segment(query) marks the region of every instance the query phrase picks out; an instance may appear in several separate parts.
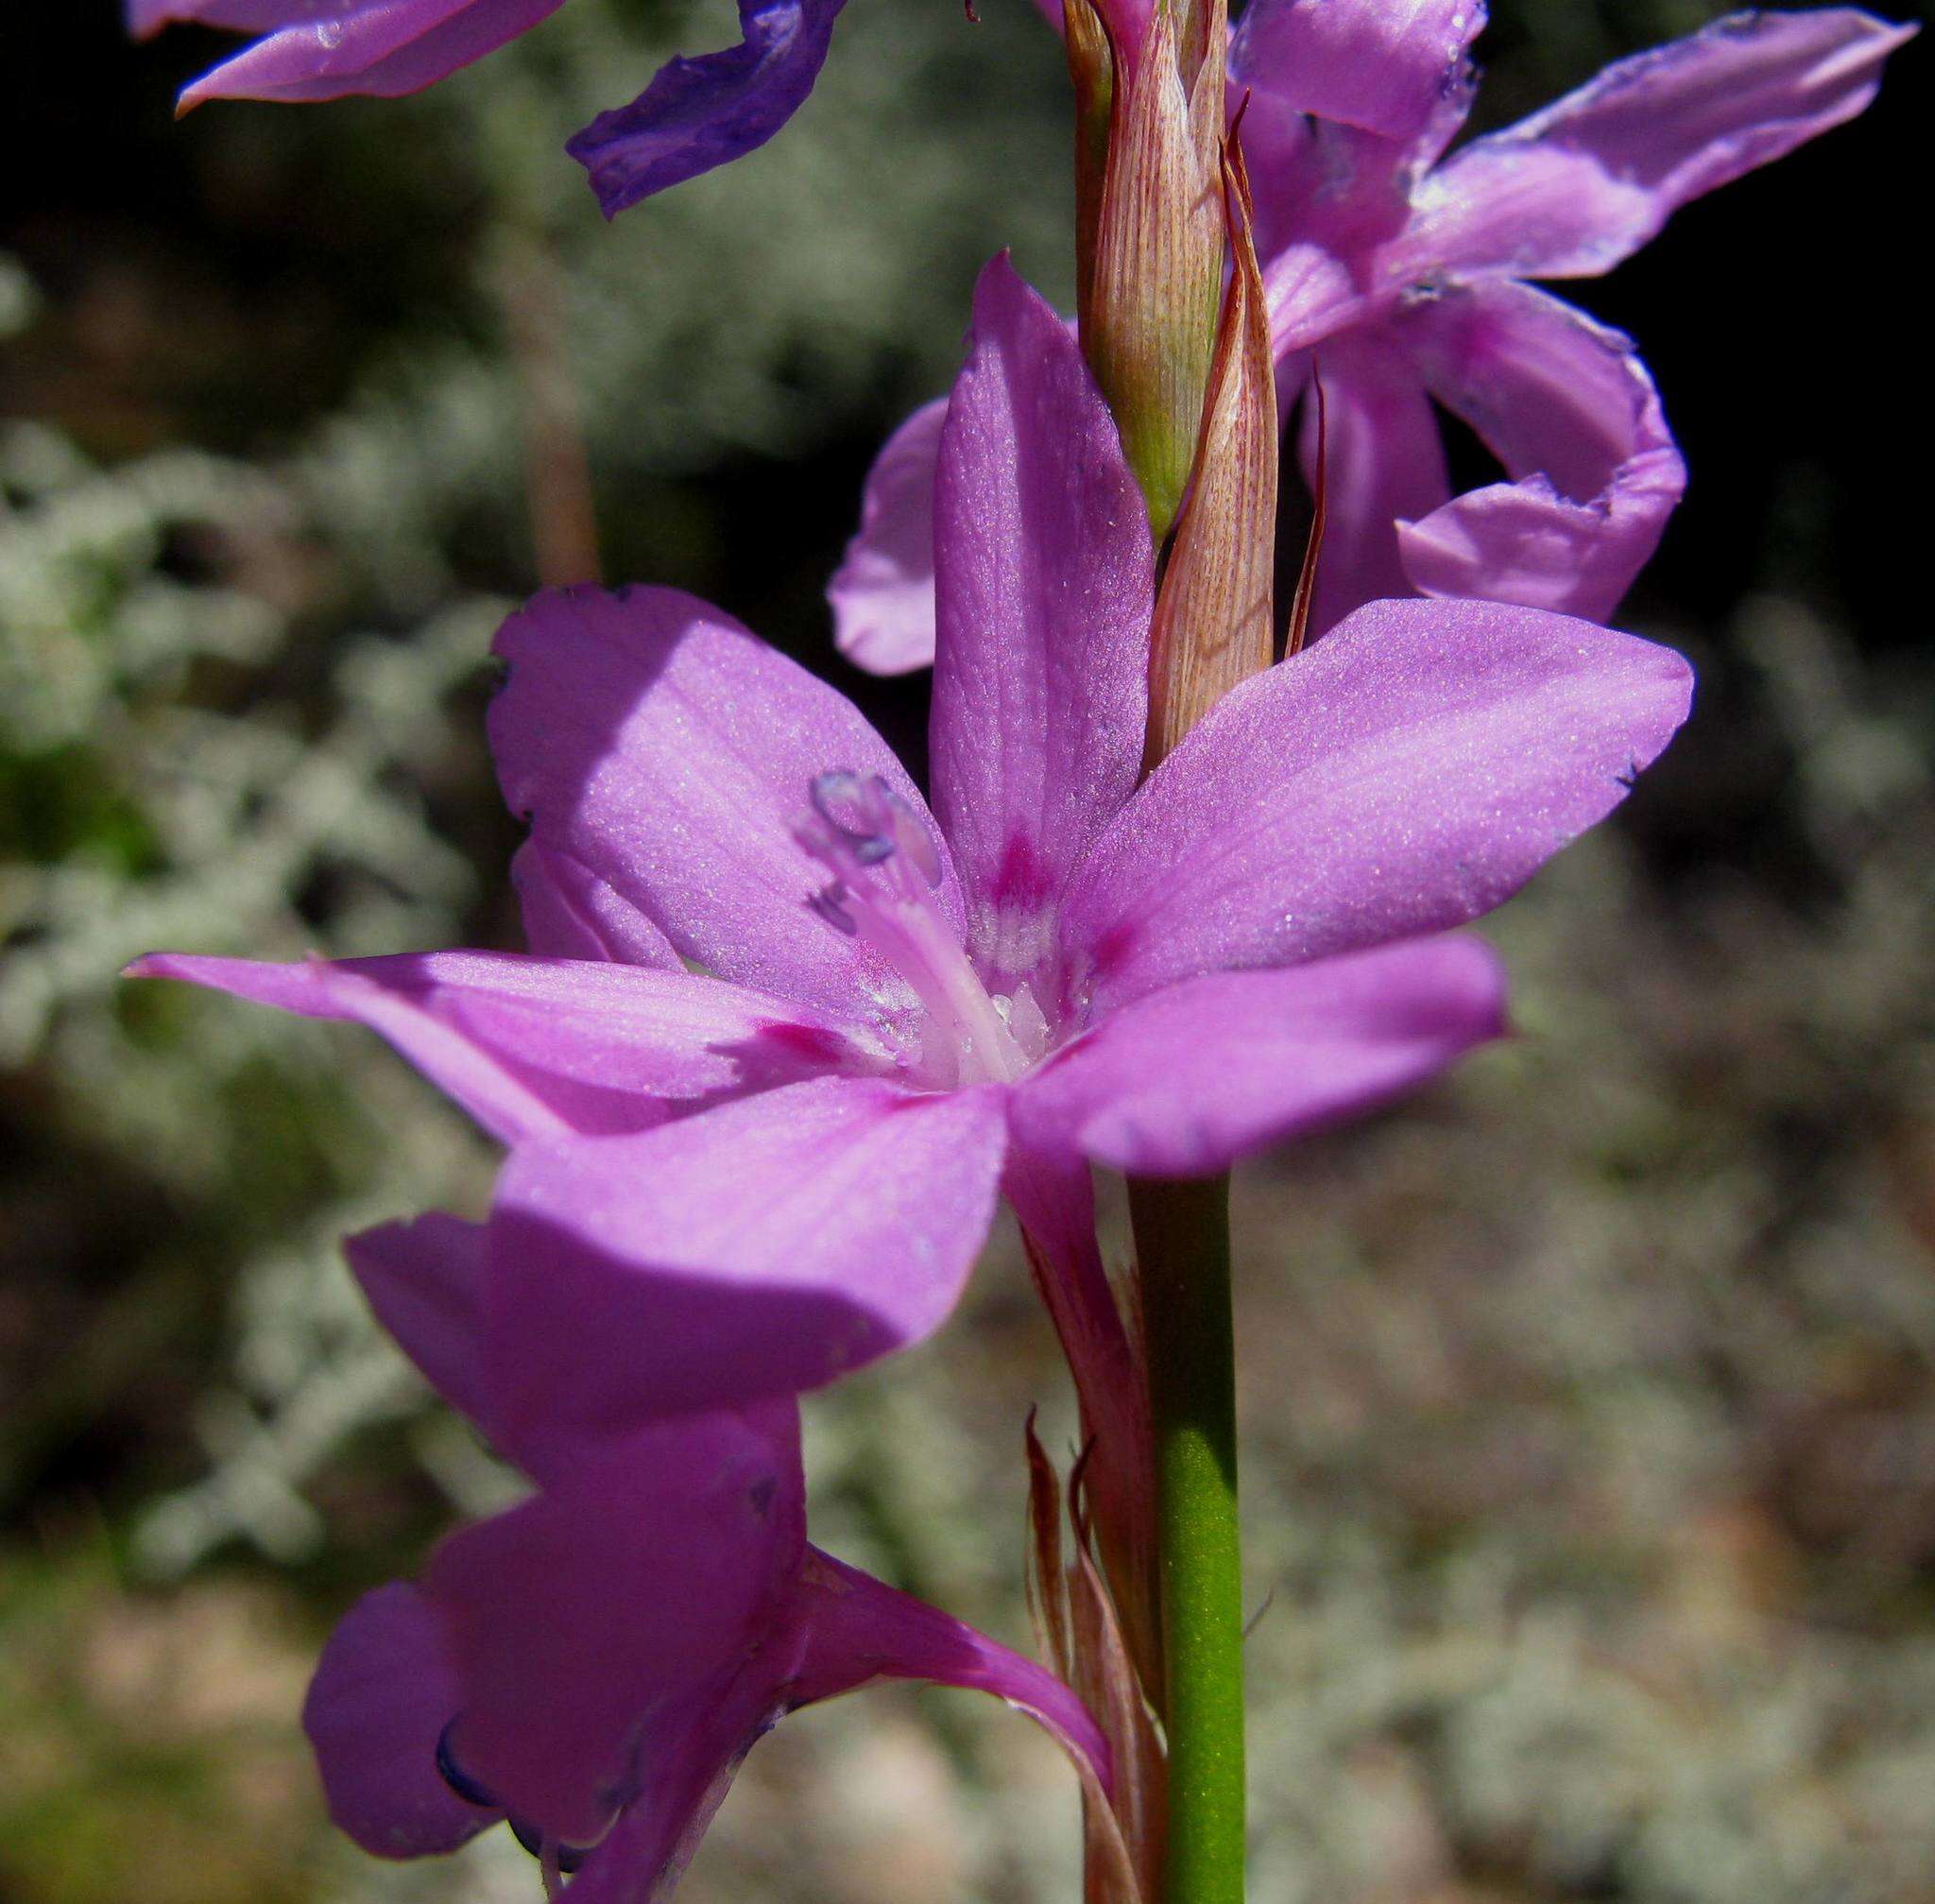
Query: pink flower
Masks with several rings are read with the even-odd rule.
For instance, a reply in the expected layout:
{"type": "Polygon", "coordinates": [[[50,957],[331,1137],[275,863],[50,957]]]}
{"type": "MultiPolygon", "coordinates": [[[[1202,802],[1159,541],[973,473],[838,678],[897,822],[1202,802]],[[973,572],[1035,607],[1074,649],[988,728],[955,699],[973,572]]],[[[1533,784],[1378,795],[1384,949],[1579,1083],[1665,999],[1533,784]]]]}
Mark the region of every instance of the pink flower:
{"type": "Polygon", "coordinates": [[[669,1895],[747,1749],[786,1712],[885,1677],[988,1690],[1036,1719],[1065,1745],[1093,1790],[1109,1787],[1108,1750],[1078,1698],[1042,1668],[807,1543],[796,1406],[790,1400],[679,1421],[607,1443],[506,1440],[479,1355],[484,1269],[481,1230],[436,1216],[358,1238],[351,1257],[374,1304],[435,1383],[537,1474],[540,1489],[522,1505],[446,1537],[418,1585],[389,1584],[360,1600],[326,1646],[303,1712],[335,1823],[370,1853],[396,1859],[449,1852],[502,1819],[561,1874],[581,1904],[640,1904],[669,1895]]]}
{"type": "MultiPolygon", "coordinates": [[[[1629,340],[1523,281],[1599,276],[1646,244],[1677,208],[1856,115],[1874,98],[1886,57],[1916,32],[1851,9],[1735,14],[1687,39],[1617,64],[1541,113],[1442,158],[1474,94],[1466,50],[1485,22],[1481,0],[1253,0],[1231,40],[1231,100],[1249,99],[1241,128],[1285,403],[1305,393],[1298,444],[1307,481],[1315,479],[1316,407],[1307,394],[1320,374],[1327,403],[1327,521],[1312,627],[1327,628],[1367,600],[1418,594],[1508,601],[1601,619],[1609,615],[1657,543],[1686,479],[1651,379],[1629,340]],[[1433,402],[1467,421],[1504,467],[1504,480],[1452,498],[1433,402]]],[[[884,447],[867,484],[861,527],[830,591],[841,648],[861,665],[886,674],[928,665],[933,652],[932,461],[945,403],[919,410],[884,447]]]]}
{"type": "Polygon", "coordinates": [[[1228,696],[1140,788],[1153,566],[1146,517],[1106,410],[1064,325],[999,259],[979,286],[973,345],[941,438],[937,488],[940,626],[932,727],[933,811],[851,704],[711,608],[670,590],[543,594],[499,639],[511,671],[489,725],[506,797],[533,828],[519,866],[534,957],[460,952],[283,966],[163,954],[133,968],[374,1027],[513,1146],[488,1226],[485,1353],[514,1427],[568,1422],[603,1430],[810,1388],[933,1330],[956,1300],[1003,1183],[1032,1234],[1054,1248],[1044,1280],[1087,1399],[1105,1405],[1127,1348],[1089,1234],[1087,1163],[1156,1177],[1213,1175],[1250,1151],[1379,1104],[1500,1030],[1502,976],[1482,945],[1439,934],[1489,909],[1618,800],[1686,714],[1690,673],[1668,649],[1550,613],[1471,603],[1378,603],[1228,696]]]}
{"type": "MultiPolygon", "coordinates": [[[[182,111],[217,97],[311,102],[356,94],[393,96],[420,91],[510,42],[557,10],[564,0],[126,0],[129,30],[144,37],[173,22],[193,22],[263,36],[185,89],[179,105],[182,111]]],[[[605,113],[569,143],[568,149],[587,169],[606,214],[756,148],[775,134],[809,94],[825,59],[843,0],[739,0],[742,44],[699,58],[670,60],[634,102],[605,113]]]]}

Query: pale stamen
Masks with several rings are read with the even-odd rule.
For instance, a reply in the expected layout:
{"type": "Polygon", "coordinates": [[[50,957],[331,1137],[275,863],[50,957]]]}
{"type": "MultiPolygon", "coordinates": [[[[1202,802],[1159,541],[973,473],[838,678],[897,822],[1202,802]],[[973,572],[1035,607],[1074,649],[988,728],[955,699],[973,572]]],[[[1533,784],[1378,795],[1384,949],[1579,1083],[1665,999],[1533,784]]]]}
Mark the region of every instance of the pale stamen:
{"type": "Polygon", "coordinates": [[[922,1081],[939,1089],[974,1082],[1017,1079],[1039,1055],[1046,1040],[1046,1021],[1024,987],[1013,1001],[990,997],[936,900],[942,877],[941,856],[920,818],[882,778],[835,770],[816,776],[809,787],[813,817],[796,828],[795,837],[833,877],[807,901],[830,926],[869,946],[908,983],[924,1007],[930,1030],[921,1050],[922,1081]]]}

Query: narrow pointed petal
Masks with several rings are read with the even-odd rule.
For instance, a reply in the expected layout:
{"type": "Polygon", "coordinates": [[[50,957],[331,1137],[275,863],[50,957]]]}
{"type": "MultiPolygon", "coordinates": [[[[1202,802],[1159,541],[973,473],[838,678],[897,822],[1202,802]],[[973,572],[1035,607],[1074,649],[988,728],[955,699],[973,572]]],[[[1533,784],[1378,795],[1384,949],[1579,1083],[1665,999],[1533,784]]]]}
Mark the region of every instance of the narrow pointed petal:
{"type": "Polygon", "coordinates": [[[352,11],[358,0],[324,0],[321,9],[303,7],[299,0],[126,0],[125,12],[128,33],[135,38],[148,38],[171,24],[189,24],[241,32],[266,33],[284,27],[300,17],[315,17],[317,12],[338,13],[352,11]]]}
{"type": "Polygon", "coordinates": [[[934,489],[939,624],[931,730],[934,804],[968,896],[968,947],[987,983],[1001,990],[1030,977],[1053,948],[1053,909],[1069,874],[1135,787],[1142,746],[1154,558],[1148,523],[1109,412],[1066,325],[1001,256],[985,269],[976,294],[971,351],[950,403],[934,489]]]}
{"type": "MultiPolygon", "coordinates": [[[[679,954],[720,977],[853,1019],[917,1012],[912,990],[861,943],[834,932],[807,903],[828,876],[794,839],[815,777],[831,770],[879,777],[926,824],[926,805],[885,744],[847,699],[715,609],[676,590],[638,589],[613,594],[584,589],[542,593],[504,626],[496,645],[512,669],[489,713],[489,735],[505,796],[546,854],[566,856],[666,936],[679,954]]],[[[958,931],[961,914],[958,885],[945,853],[939,901],[958,931]]]]}
{"type": "Polygon", "coordinates": [[[676,58],[661,68],[644,93],[629,105],[604,113],[569,142],[567,149],[583,166],[608,217],[665,188],[743,156],[768,141],[803,104],[819,76],[844,0],[738,0],[742,43],[698,58],[676,58]]]}
{"type": "Polygon", "coordinates": [[[375,1315],[434,1388],[448,1402],[488,1432],[482,1366],[483,1312],[488,1244],[485,1227],[437,1211],[409,1221],[385,1224],[347,1238],[344,1244],[346,1258],[375,1315]]]}
{"type": "Polygon", "coordinates": [[[603,1135],[648,1128],[675,1113],[828,1072],[884,1069],[890,1060],[864,1033],[849,1036],[830,1017],[768,995],[688,973],[591,961],[456,952],[281,965],[242,960],[154,955],[129,969],[131,975],[182,978],[309,1017],[369,1024],[505,1142],[568,1133],[603,1135]]]}
{"type": "MultiPolygon", "coordinates": [[[[1322,379],[1325,407],[1327,522],[1315,575],[1310,632],[1313,639],[1366,602],[1412,594],[1415,589],[1403,564],[1398,537],[1400,521],[1430,516],[1450,498],[1441,428],[1415,365],[1381,327],[1366,327],[1328,340],[1316,352],[1314,376],[1322,379]]],[[[1317,485],[1318,411],[1314,392],[1307,387],[1300,417],[1298,449],[1306,487],[1314,494],[1317,485]]]]}
{"type": "Polygon", "coordinates": [[[1847,7],[1731,14],[1687,38],[1613,64],[1584,87],[1515,127],[1470,144],[1423,183],[1401,251],[1441,273],[1573,278],[1602,273],[1650,241],[1678,207],[1782,156],[1865,110],[1876,94],[1886,59],[1918,31],[1847,7]]]}
{"type": "Polygon", "coordinates": [[[1072,1690],[1050,1672],[951,1617],[813,1548],[800,1581],[808,1642],[792,1696],[801,1705],[845,1693],[878,1679],[916,1680],[991,1693],[1040,1724],[1063,1746],[1086,1779],[1104,1797],[1113,1788],[1113,1773],[1107,1745],[1093,1719],[1072,1690]]]}
{"type": "Polygon", "coordinates": [[[991,1087],[942,1095],[909,1095],[879,1083],[824,1080],[770,1093],[637,1137],[522,1147],[508,1160],[491,1221],[492,1275],[486,1347],[495,1417],[512,1433],[609,1428],[814,1387],[933,1332],[954,1306],[991,1219],[1005,1141],[1004,1093],[991,1087]]]}
{"type": "Polygon", "coordinates": [[[362,1597],[336,1627],[323,1652],[305,1701],[302,1721],[317,1761],[333,1822],[363,1849],[378,1857],[402,1859],[450,1853],[501,1819],[502,1813],[467,1803],[458,1797],[437,1770],[437,1741],[461,1705],[461,1688],[435,1610],[415,1587],[394,1582],[362,1597]]]}
{"type": "Polygon", "coordinates": [[[535,840],[525,840],[513,856],[509,873],[519,899],[528,952],[546,958],[602,960],[645,966],[670,971],[686,969],[664,934],[581,864],[563,852],[548,852],[535,840]]]}
{"type": "MultiPolygon", "coordinates": [[[[123,972],[127,977],[173,979],[197,984],[306,1017],[359,1022],[377,1032],[403,1057],[459,1104],[487,1131],[506,1144],[536,1136],[567,1134],[574,1125],[549,1095],[425,1004],[423,998],[356,969],[359,964],[388,965],[391,961],[276,963],[155,952],[135,961],[123,972]]],[[[415,955],[405,955],[402,966],[417,962],[415,955]]],[[[442,957],[488,956],[457,953],[442,957]]]]}
{"type": "Polygon", "coordinates": [[[864,489],[861,524],[828,589],[839,650],[859,667],[876,675],[897,675],[933,664],[934,650],[934,478],[948,401],[943,397],[916,409],[889,437],[868,473],[864,489]]]}
{"type": "Polygon", "coordinates": [[[1686,468],[1667,426],[1655,387],[1629,340],[1539,290],[1507,281],[1455,287],[1400,316],[1395,325],[1434,397],[1470,424],[1504,464],[1510,481],[1471,491],[1396,529],[1405,575],[1422,592],[1505,601],[1606,620],[1653,552],[1685,489],[1686,468]]]}
{"type": "Polygon", "coordinates": [[[323,9],[238,5],[198,9],[190,16],[210,24],[275,29],[196,81],[180,94],[182,112],[216,97],[289,102],[319,101],[350,95],[397,96],[420,90],[504,45],[557,9],[561,0],[345,0],[323,9]],[[279,9],[283,25],[266,18],[279,9]]]}
{"type": "Polygon", "coordinates": [[[531,1501],[445,1538],[426,1570],[424,1596],[442,1619],[464,1697],[449,1743],[457,1765],[516,1817],[568,1844],[594,1844],[640,1785],[662,1742],[652,1736],[677,1702],[718,1681],[758,1646],[789,1591],[803,1556],[804,1517],[796,1409],[789,1403],[748,1416],[717,1414],[681,1421],[600,1448],[587,1447],[531,1501]]]}
{"type": "Polygon", "coordinates": [[[1249,192],[1234,138],[1225,150],[1223,183],[1233,266],[1225,291],[1190,490],[1179,516],[1150,634],[1148,762],[1158,762],[1238,682],[1270,666],[1275,634],[1273,593],[1279,446],[1275,369],[1268,313],[1251,235],[1249,192]]]}
{"type": "Polygon", "coordinates": [[[1486,22],[1484,0],[1251,0],[1230,47],[1232,71],[1241,84],[1273,93],[1296,111],[1347,125],[1404,144],[1431,136],[1440,149],[1464,118],[1471,87],[1467,50],[1486,22]]]}
{"type": "Polygon", "coordinates": [[[1172,983],[1214,971],[1290,965],[1462,924],[1502,901],[1566,843],[1614,808],[1687,715],[1691,671],[1671,650],[1567,617],[1483,602],[1372,603],[1297,656],[1237,689],[1143,786],[1071,883],[1063,919],[1067,961],[1097,1018],[1172,983]]]}
{"type": "Polygon", "coordinates": [[[1444,938],[1403,943],[1281,970],[1211,975],[1166,987],[1112,1015],[1037,1071],[1017,1091],[1015,1114],[1018,1141],[1046,1149],[1073,1148],[1094,1162],[1142,1178],[1213,1176],[1259,1149],[1363,1113],[1433,1076],[1477,1044],[1502,1035],[1505,980],[1496,957],[1476,939],[1444,938]]]}

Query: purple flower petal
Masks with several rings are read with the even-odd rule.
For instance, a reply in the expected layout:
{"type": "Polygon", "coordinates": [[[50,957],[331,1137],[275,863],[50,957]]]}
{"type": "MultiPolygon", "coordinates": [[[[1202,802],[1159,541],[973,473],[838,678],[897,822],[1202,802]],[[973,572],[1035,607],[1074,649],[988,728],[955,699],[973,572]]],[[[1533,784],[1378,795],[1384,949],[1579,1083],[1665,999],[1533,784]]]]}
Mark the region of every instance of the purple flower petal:
{"type": "Polygon", "coordinates": [[[1918,32],[1846,7],[1784,12],[1757,11],[1729,15],[1692,36],[1613,64],[1587,84],[1531,118],[1464,147],[1421,186],[1403,251],[1434,273],[1565,277],[1601,274],[1647,243],[1679,206],[1785,154],[1865,110],[1875,94],[1886,58],[1918,32]]]}
{"type": "Polygon", "coordinates": [[[1239,83],[1272,93],[1295,110],[1405,144],[1429,137],[1440,150],[1464,119],[1472,88],[1466,51],[1485,23],[1484,0],[1251,0],[1232,39],[1231,69],[1239,83]]]}
{"type": "Polygon", "coordinates": [[[571,1133],[603,1135],[644,1129],[679,1111],[836,1071],[885,1070],[892,1059],[864,1029],[849,1035],[832,1018],[764,994],[690,974],[601,962],[454,952],[283,965],[231,959],[153,955],[129,968],[130,975],[185,979],[309,1017],[360,1021],[372,1027],[504,1141],[571,1133]]]}
{"type": "Polygon", "coordinates": [[[447,1537],[431,1559],[424,1596],[443,1619],[463,1694],[449,1748],[464,1774],[544,1834],[571,1844],[594,1844],[676,1740],[654,1729],[691,1723],[677,1704],[728,1676],[762,1641],[796,1580],[805,1546],[796,1411],[790,1402],[750,1415],[714,1415],[673,1423],[602,1448],[588,1448],[534,1500],[447,1537]]]}
{"type": "Polygon", "coordinates": [[[613,961],[680,972],[687,969],[661,931],[569,854],[546,851],[536,840],[525,840],[513,856],[509,873],[520,902],[528,952],[543,957],[613,961]]]}
{"type": "MultiPolygon", "coordinates": [[[[1366,602],[1414,592],[1399,555],[1398,520],[1429,515],[1447,500],[1450,492],[1440,427],[1415,367],[1381,327],[1365,327],[1329,339],[1315,353],[1315,374],[1322,379],[1325,410],[1327,528],[1318,559],[1310,632],[1319,635],[1366,602]]],[[[1305,481],[1313,494],[1317,485],[1318,407],[1314,390],[1305,390],[1297,444],[1305,481]]]]}
{"type": "Polygon", "coordinates": [[[1277,971],[1210,975],[1166,987],[1110,1016],[1017,1087],[1014,1115],[1017,1138],[1033,1146],[1076,1149],[1094,1161],[1137,1176],[1183,1177],[1214,1175],[1259,1148],[1361,1113],[1435,1074],[1475,1045],[1502,1034],[1505,979],[1496,957],[1476,939],[1446,938],[1401,943],[1277,971]]]}
{"type": "Polygon", "coordinates": [[[336,14],[351,10],[357,0],[322,0],[319,7],[302,0],[126,0],[125,10],[128,34],[139,39],[149,38],[172,24],[188,24],[243,32],[266,33],[317,17],[317,13],[336,14]]]}
{"type": "Polygon", "coordinates": [[[307,1017],[354,1021],[373,1029],[499,1140],[509,1144],[526,1137],[569,1133],[572,1122],[548,1094],[427,1006],[422,992],[413,994],[357,969],[358,965],[404,968],[437,959],[488,958],[486,954],[405,955],[401,961],[276,963],[155,952],[135,961],[125,969],[124,977],[181,979],[307,1017]]]}
{"type": "Polygon", "coordinates": [[[1053,909],[1069,873],[1136,786],[1144,741],[1154,559],[1146,511],[1107,407],[1065,324],[1002,255],[985,267],[977,289],[970,353],[950,400],[940,446],[934,502],[938,627],[931,731],[934,805],[968,896],[969,952],[988,984],[1002,991],[1031,977],[1053,949],[1053,909]]]}
{"type": "Polygon", "coordinates": [[[1506,281],[1454,288],[1400,315],[1396,333],[1411,349],[1433,396],[1470,424],[1505,465],[1512,481],[1474,490],[1401,525],[1396,531],[1409,582],[1423,592],[1513,602],[1606,620],[1652,553],[1685,489],[1686,469],[1666,424],[1654,386],[1627,338],[1534,288],[1506,281]]]}
{"type": "Polygon", "coordinates": [[[775,1091],[636,1137],[525,1146],[510,1157],[493,1211],[487,1354],[494,1418],[517,1435],[613,1427],[811,1388],[929,1334],[950,1312],[990,1223],[1005,1141],[1005,1093],[992,1088],[915,1096],[880,1083],[829,1079],[775,1091]]]}
{"type": "Polygon", "coordinates": [[[345,1255],[375,1315],[440,1396],[488,1433],[481,1363],[487,1247],[486,1228],[438,1211],[410,1221],[385,1224],[345,1239],[345,1255]]]}
{"type": "Polygon", "coordinates": [[[570,1882],[571,1904],[667,1904],[751,1746],[791,1708],[785,1677],[804,1640],[796,1621],[786,1621],[744,1669],[663,1703],[652,1712],[638,1743],[639,1789],[616,1824],[570,1882]]]}
{"type": "Polygon", "coordinates": [[[728,1685],[656,1715],[641,1737],[641,1758],[649,1769],[633,1802],[571,1885],[573,1904],[630,1904],[665,1899],[685,1869],[745,1754],[761,1735],[786,1711],[887,1678],[912,1679],[991,1692],[1040,1723],[1069,1752],[1089,1789],[1100,1796],[1110,1789],[1108,1749],[1086,1708],[1070,1690],[1041,1668],[942,1613],[809,1546],[788,1605],[754,1655],[728,1685]]]}
{"type": "Polygon", "coordinates": [[[501,1813],[463,1802],[441,1777],[437,1767],[437,1741],[461,1703],[459,1683],[436,1613],[415,1587],[394,1582],[362,1597],[340,1622],[323,1651],[304,1706],[303,1724],[316,1755],[333,1822],[365,1850],[379,1857],[401,1859],[452,1852],[500,1819],[501,1813]]]}
{"type": "Polygon", "coordinates": [[[394,96],[418,91],[502,46],[556,11],[564,0],[344,0],[330,6],[249,4],[249,0],[223,0],[220,5],[143,9],[135,15],[138,30],[150,30],[167,19],[197,19],[206,24],[265,30],[266,35],[194,82],[180,95],[180,111],[219,97],[297,102],[331,99],[352,94],[394,96]]]}
{"type": "Polygon", "coordinates": [[[834,1696],[883,1678],[920,1681],[991,1693],[1036,1720],[1057,1740],[1104,1794],[1113,1788],[1109,1748],[1089,1712],[1073,1691],[1048,1671],[940,1610],[894,1588],[816,1549],[810,1548],[800,1587],[808,1641],[792,1695],[798,1705],[834,1696]]]}
{"type": "Polygon", "coordinates": [[[742,44],[694,59],[676,58],[661,68],[643,94],[629,105],[603,113],[568,143],[569,153],[585,166],[606,215],[609,217],[644,197],[745,154],[769,140],[805,101],[826,59],[832,29],[845,0],[739,0],[742,44]]]}
{"type": "Polygon", "coordinates": [[[1064,912],[1065,953],[1097,1017],[1177,980],[1214,971],[1292,964],[1459,925],[1498,904],[1567,841],[1613,809],[1686,716],[1691,671],[1671,650],[1569,618],[1481,602],[1374,602],[1301,654],[1234,690],[1145,783],[1073,880],[1064,912]]]}
{"type": "Polygon", "coordinates": [[[861,523],[828,588],[839,650],[859,667],[877,675],[897,675],[932,665],[934,649],[933,499],[935,466],[949,401],[942,397],[916,409],[889,437],[869,472],[865,485],[861,523]]]}
{"type": "MultiPolygon", "coordinates": [[[[893,1017],[914,1025],[918,1005],[904,981],[864,945],[836,932],[808,905],[828,876],[792,836],[809,812],[813,780],[831,770],[878,777],[931,830],[923,800],[886,745],[846,698],[709,606],[676,591],[644,588],[612,595],[585,589],[542,593],[505,625],[495,644],[512,669],[489,713],[489,733],[505,796],[548,857],[567,858],[667,936],[677,952],[718,976],[849,1019],[893,1017]]],[[[962,915],[958,883],[944,852],[939,904],[956,931],[962,915]]]]}

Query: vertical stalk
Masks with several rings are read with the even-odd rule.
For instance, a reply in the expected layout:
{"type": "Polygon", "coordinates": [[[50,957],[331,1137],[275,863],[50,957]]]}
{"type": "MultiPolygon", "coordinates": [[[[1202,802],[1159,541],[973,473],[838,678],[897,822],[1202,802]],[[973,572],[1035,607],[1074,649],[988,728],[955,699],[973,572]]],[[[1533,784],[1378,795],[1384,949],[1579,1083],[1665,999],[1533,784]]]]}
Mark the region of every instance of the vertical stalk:
{"type": "Polygon", "coordinates": [[[1157,1473],[1157,1556],[1165,1669],[1164,1713],[1170,1767],[1169,1832],[1164,1904],[1241,1904],[1244,1893],[1244,1753],[1241,1588],[1238,1502],[1227,1175],[1200,1183],[1129,1182],[1129,1201],[1139,1261],[1157,1473]]]}

